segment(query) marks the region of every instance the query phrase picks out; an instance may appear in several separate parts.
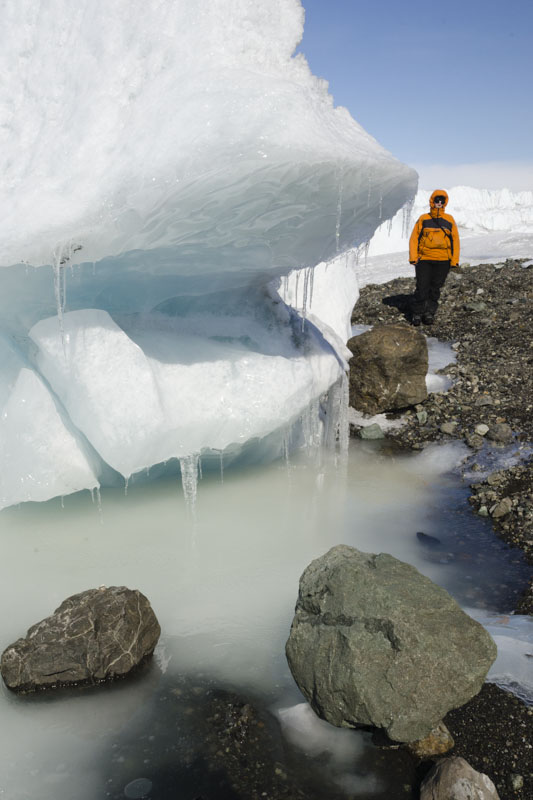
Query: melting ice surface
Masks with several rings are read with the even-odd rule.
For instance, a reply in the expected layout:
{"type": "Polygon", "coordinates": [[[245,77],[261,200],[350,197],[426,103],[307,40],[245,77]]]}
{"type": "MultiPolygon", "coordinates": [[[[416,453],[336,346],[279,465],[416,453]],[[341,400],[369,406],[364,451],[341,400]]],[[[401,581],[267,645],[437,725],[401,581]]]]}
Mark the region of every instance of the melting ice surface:
{"type": "MultiPolygon", "coordinates": [[[[302,35],[303,10],[298,0],[273,0],[265,5],[247,0],[139,0],[22,2],[3,5],[0,20],[7,44],[0,54],[5,112],[0,153],[2,174],[0,236],[0,347],[10,355],[8,367],[0,371],[0,438],[9,457],[9,474],[0,487],[0,506],[72,492],[133,474],[168,460],[224,455],[228,461],[253,441],[258,453],[278,430],[278,451],[287,427],[296,423],[343,374],[343,344],[330,333],[343,328],[344,306],[321,330],[318,300],[305,327],[301,319],[312,306],[311,270],[368,240],[381,221],[392,216],[416,191],[416,173],[394,159],[341,108],[335,108],[324,81],[313,76],[303,56],[291,56],[302,35]],[[282,277],[300,270],[309,290],[300,314],[286,306],[277,292],[282,277]],[[37,402],[41,410],[39,424],[26,425],[37,402]],[[17,451],[16,436],[24,429],[25,447],[17,451]]],[[[352,279],[337,289],[347,307],[356,299],[356,285],[352,279]]]]}

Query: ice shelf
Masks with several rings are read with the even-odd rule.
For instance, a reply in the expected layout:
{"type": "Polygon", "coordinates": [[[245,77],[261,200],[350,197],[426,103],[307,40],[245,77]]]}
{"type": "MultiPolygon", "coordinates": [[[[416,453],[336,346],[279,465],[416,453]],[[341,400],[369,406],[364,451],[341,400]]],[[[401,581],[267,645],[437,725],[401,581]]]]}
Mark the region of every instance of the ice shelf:
{"type": "Polygon", "coordinates": [[[232,457],[242,449],[267,445],[269,454],[283,449],[289,427],[300,424],[333,384],[343,380],[347,317],[358,294],[352,259],[382,221],[393,216],[416,192],[417,174],[391,156],[341,108],[335,108],[325,81],[312,75],[303,55],[292,56],[302,34],[303,10],[298,0],[273,0],[266,5],[243,0],[133,0],[34,3],[24,0],[16,6],[5,5],[0,12],[6,43],[0,55],[6,113],[0,155],[3,176],[0,257],[0,333],[19,356],[23,387],[32,382],[49,417],[72,438],[52,459],[54,426],[46,424],[26,442],[27,453],[16,447],[27,416],[17,372],[0,367],[0,394],[3,403],[2,460],[9,458],[10,481],[2,487],[1,505],[65,493],[166,462],[223,453],[232,457]],[[49,456],[46,466],[36,454],[46,449],[49,456]]]}

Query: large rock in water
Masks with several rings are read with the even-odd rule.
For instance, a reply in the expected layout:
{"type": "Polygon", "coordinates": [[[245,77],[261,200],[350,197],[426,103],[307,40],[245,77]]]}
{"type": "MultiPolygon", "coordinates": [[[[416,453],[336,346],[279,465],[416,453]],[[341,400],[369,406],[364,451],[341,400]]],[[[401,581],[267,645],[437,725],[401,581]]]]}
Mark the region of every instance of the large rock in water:
{"type": "Polygon", "coordinates": [[[373,726],[385,730],[391,739],[407,742],[424,738],[449,710],[461,706],[479,692],[487,672],[496,656],[496,645],[482,626],[465,614],[450,595],[411,566],[387,554],[366,554],[346,545],[339,545],[311,563],[301,576],[299,594],[286,652],[289,666],[299,687],[318,715],[332,724],[341,727],[373,726]]]}
{"type": "Polygon", "coordinates": [[[404,324],[394,324],[375,327],[371,330],[350,339],[347,344],[353,355],[350,361],[350,405],[358,410],[371,415],[382,412],[404,408],[421,402],[427,398],[427,391],[425,379],[428,369],[428,355],[425,337],[418,331],[404,324]]]}
{"type": "Polygon", "coordinates": [[[25,638],[18,639],[3,652],[1,660],[1,672],[6,685],[14,691],[31,691],[63,685],[100,682],[124,676],[152,654],[160,635],[160,626],[147,598],[138,591],[122,587],[102,587],[85,591],[67,598],[53,614],[30,628],[25,638]]]}

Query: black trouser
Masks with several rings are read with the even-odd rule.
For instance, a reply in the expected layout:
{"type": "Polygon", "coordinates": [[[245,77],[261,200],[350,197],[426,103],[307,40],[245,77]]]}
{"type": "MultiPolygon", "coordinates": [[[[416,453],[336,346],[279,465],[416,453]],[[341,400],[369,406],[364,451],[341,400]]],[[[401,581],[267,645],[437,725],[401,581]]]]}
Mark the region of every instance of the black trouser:
{"type": "Polygon", "coordinates": [[[416,265],[416,288],[411,307],[412,313],[418,315],[427,314],[434,315],[438,307],[438,303],[441,289],[444,284],[450,268],[450,261],[440,261],[420,260],[416,265]]]}

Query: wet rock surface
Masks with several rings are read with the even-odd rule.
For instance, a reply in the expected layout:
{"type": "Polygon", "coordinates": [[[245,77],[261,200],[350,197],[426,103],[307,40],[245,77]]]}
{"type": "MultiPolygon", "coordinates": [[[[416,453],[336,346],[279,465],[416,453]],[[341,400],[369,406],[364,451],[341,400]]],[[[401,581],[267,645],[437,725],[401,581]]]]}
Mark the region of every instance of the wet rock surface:
{"type": "Polygon", "coordinates": [[[25,638],[21,638],[6,648],[1,657],[1,672],[5,683],[12,691],[27,692],[64,686],[101,682],[123,677],[135,669],[152,654],[160,634],[160,626],[147,598],[141,592],[123,587],[102,587],[81,592],[66,599],[53,614],[30,628],[25,638]]]}
{"type": "MultiPolygon", "coordinates": [[[[442,294],[438,312],[433,326],[421,326],[425,334],[451,344],[458,360],[441,370],[454,381],[449,391],[429,394],[428,399],[406,412],[404,427],[386,432],[388,436],[402,446],[418,450],[430,443],[461,440],[467,444],[472,454],[469,470],[480,472],[480,480],[472,480],[471,506],[478,513],[491,518],[496,532],[509,544],[519,547],[533,565],[533,461],[530,451],[533,440],[533,267],[524,268],[525,259],[508,260],[503,263],[461,267],[450,272],[442,294]],[[491,454],[496,463],[504,454],[509,464],[494,471],[501,472],[500,480],[490,483],[485,474],[487,457],[491,454]],[[483,303],[483,309],[472,308],[483,303]]],[[[409,319],[410,296],[414,290],[414,278],[397,278],[385,284],[364,286],[352,316],[352,323],[374,325],[409,319]]],[[[522,613],[533,613],[533,585],[516,608],[522,613]]]]}
{"type": "Polygon", "coordinates": [[[367,554],[345,545],[338,545],[311,563],[301,576],[299,594],[286,652],[291,671],[300,689],[320,717],[339,727],[371,726],[384,730],[392,740],[410,742],[426,737],[448,711],[465,703],[479,691],[489,668],[496,656],[496,646],[484,628],[465,613],[448,593],[409,565],[388,554],[367,554]]]}

